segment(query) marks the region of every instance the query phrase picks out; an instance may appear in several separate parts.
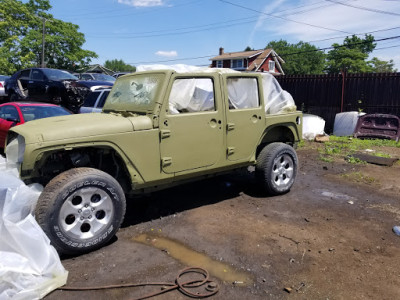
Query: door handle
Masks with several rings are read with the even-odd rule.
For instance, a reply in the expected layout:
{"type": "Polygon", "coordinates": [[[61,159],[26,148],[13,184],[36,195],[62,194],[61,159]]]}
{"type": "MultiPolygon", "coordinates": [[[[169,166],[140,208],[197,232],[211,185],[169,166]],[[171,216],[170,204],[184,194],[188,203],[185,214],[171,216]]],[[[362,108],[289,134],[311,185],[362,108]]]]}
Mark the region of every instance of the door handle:
{"type": "Polygon", "coordinates": [[[167,129],[163,129],[160,131],[160,135],[161,139],[169,138],[171,134],[171,131],[167,129]]]}
{"type": "Polygon", "coordinates": [[[235,129],[235,124],[233,123],[227,123],[227,131],[231,131],[235,129]]]}
{"type": "Polygon", "coordinates": [[[166,167],[172,164],[172,158],[170,157],[163,157],[162,160],[162,167],[166,167]]]}

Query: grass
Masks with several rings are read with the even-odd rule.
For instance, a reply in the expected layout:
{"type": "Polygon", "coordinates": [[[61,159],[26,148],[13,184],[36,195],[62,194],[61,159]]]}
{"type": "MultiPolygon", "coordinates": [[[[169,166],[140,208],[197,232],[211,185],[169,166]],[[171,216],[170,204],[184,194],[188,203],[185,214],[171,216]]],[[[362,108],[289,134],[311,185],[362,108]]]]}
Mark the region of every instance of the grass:
{"type": "MultiPolygon", "coordinates": [[[[335,158],[345,158],[349,163],[354,164],[361,164],[365,162],[351,156],[353,154],[360,151],[373,148],[382,147],[389,147],[400,148],[400,143],[393,140],[373,139],[359,139],[348,137],[344,137],[330,136],[330,141],[323,144],[318,150],[320,154],[320,160],[327,162],[333,162],[335,158]]],[[[389,154],[385,153],[380,149],[380,151],[376,151],[369,153],[372,155],[389,158],[391,157],[389,154]]],[[[305,146],[304,142],[301,146],[305,146]]]]}
{"type": "Polygon", "coordinates": [[[350,173],[342,174],[341,176],[346,179],[349,180],[361,183],[370,184],[371,184],[377,181],[374,177],[368,176],[365,175],[360,172],[354,172],[350,173]]]}

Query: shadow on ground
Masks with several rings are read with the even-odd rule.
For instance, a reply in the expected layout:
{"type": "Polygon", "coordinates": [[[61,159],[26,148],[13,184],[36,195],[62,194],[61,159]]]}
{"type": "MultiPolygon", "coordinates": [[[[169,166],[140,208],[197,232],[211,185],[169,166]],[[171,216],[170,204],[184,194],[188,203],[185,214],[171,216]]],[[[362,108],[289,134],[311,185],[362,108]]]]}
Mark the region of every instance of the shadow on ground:
{"type": "Polygon", "coordinates": [[[252,197],[266,197],[265,193],[257,182],[253,173],[248,171],[241,170],[233,172],[232,174],[220,176],[213,178],[190,183],[141,196],[133,196],[127,197],[127,207],[125,217],[122,228],[160,218],[165,217],[181,212],[199,207],[216,203],[236,197],[243,193],[252,197]]]}

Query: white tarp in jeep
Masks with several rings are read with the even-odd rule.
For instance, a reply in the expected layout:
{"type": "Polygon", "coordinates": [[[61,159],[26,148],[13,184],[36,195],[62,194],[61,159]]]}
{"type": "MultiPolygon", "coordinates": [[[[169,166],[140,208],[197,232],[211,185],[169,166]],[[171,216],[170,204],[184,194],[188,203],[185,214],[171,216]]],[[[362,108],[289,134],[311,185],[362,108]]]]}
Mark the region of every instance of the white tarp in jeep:
{"type": "MultiPolygon", "coordinates": [[[[213,88],[211,82],[203,79],[194,79],[190,80],[177,80],[174,85],[170,97],[170,104],[169,109],[171,114],[177,114],[181,111],[193,112],[200,111],[204,111],[213,109],[213,88]]],[[[270,73],[262,73],[263,77],[263,91],[266,102],[265,110],[267,114],[274,114],[293,111],[296,110],[295,102],[290,94],[281,88],[277,80],[270,73]]],[[[258,90],[255,81],[243,80],[239,78],[228,82],[228,95],[230,103],[233,107],[241,109],[250,107],[254,107],[258,100],[257,94],[258,90]]],[[[194,72],[204,73],[211,72],[234,73],[240,73],[231,69],[208,68],[182,65],[143,65],[137,67],[137,71],[144,71],[164,69],[172,69],[179,73],[194,72]]]]}

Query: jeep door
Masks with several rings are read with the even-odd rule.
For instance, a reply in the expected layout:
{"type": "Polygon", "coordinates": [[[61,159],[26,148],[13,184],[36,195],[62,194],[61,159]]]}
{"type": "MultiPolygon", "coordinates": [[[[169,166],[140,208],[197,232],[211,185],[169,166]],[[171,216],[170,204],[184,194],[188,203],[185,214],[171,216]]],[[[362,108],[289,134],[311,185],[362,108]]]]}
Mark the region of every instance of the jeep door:
{"type": "Polygon", "coordinates": [[[251,160],[263,131],[265,127],[265,112],[261,97],[262,93],[261,85],[257,76],[250,74],[230,75],[224,74],[225,91],[226,102],[227,142],[227,159],[231,161],[244,160],[251,160]]]}
{"type": "Polygon", "coordinates": [[[160,117],[160,142],[161,164],[162,170],[166,173],[174,173],[207,167],[214,165],[220,158],[224,150],[223,113],[220,94],[216,92],[215,86],[219,86],[219,80],[217,76],[213,75],[204,75],[185,77],[181,76],[172,79],[168,89],[170,91],[169,95],[164,103],[163,110],[160,117]]]}

